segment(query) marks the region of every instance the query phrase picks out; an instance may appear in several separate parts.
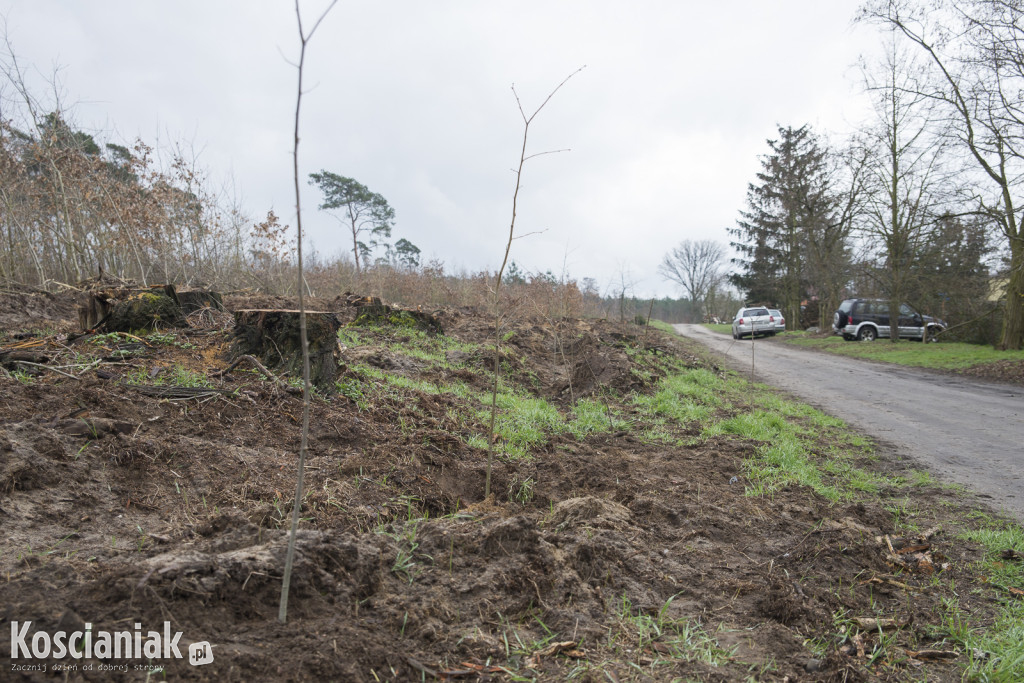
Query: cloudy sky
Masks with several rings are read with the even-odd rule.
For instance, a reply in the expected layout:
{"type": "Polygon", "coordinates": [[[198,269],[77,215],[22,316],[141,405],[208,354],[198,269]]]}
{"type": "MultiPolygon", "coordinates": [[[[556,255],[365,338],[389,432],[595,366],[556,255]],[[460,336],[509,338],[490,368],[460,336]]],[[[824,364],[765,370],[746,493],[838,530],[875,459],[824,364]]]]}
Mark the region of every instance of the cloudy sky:
{"type": "MultiPolygon", "coordinates": [[[[323,169],[356,179],[387,198],[398,214],[394,239],[404,237],[451,269],[497,268],[507,235],[523,128],[511,85],[531,111],[569,74],[585,65],[549,103],[530,127],[529,151],[572,150],[533,159],[524,170],[516,233],[540,232],[514,242],[512,256],[525,270],[595,278],[602,289],[611,289],[625,274],[638,296],[677,294],[655,271],[664,253],[684,238],[725,241],[776,126],[810,124],[821,132],[845,134],[864,116],[857,60],[880,41],[872,27],[852,26],[857,0],[737,0],[715,3],[686,0],[429,0],[340,1],[309,45],[299,156],[302,175],[323,169]]],[[[291,148],[295,99],[298,38],[293,2],[286,0],[89,0],[0,0],[9,41],[22,64],[38,70],[43,83],[58,66],[64,101],[79,128],[97,133],[101,141],[181,144],[192,150],[217,184],[230,180],[254,219],[271,209],[294,226],[291,148]]],[[[317,249],[332,256],[348,244],[336,220],[317,210],[318,190],[303,184],[304,224],[317,249]]],[[[304,19],[310,23],[327,4],[321,0],[302,0],[304,19]]]]}

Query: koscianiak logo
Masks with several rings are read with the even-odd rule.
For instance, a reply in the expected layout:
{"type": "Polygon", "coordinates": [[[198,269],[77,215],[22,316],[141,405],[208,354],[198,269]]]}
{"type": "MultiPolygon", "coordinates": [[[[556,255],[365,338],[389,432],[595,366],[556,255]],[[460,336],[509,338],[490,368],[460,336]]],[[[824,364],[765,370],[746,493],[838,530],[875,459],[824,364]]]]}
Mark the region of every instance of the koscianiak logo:
{"type": "MultiPolygon", "coordinates": [[[[140,660],[134,668],[140,670],[160,667],[162,661],[184,658],[178,646],[183,632],[177,631],[172,633],[170,623],[165,621],[162,631],[143,631],[142,623],[134,622],[134,630],[113,631],[93,630],[91,623],[85,623],[83,630],[49,632],[32,630],[32,621],[11,621],[11,649],[12,671],[77,670],[81,659],[81,670],[127,670],[130,665],[122,663],[94,662],[90,660],[140,660]],[[65,660],[52,664],[46,660],[65,660]]],[[[196,667],[213,661],[212,647],[208,641],[191,643],[188,647],[188,662],[196,667]]]]}

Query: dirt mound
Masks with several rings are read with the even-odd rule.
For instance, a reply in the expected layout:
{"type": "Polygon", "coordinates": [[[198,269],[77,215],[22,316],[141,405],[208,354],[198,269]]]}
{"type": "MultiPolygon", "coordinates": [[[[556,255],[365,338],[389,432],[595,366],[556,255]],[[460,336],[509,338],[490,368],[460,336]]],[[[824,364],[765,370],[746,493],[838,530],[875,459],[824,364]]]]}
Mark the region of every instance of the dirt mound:
{"type": "Polygon", "coordinates": [[[958,374],[983,380],[1013,384],[1024,385],[1024,361],[1004,360],[974,366],[957,371],[958,374]]]}
{"type": "Polygon", "coordinates": [[[630,522],[630,510],[623,505],[591,496],[586,496],[579,498],[573,498],[562,501],[555,506],[547,522],[558,531],[585,526],[596,528],[623,529],[630,522]]]}
{"type": "Polygon", "coordinates": [[[77,302],[73,296],[53,294],[39,291],[20,290],[15,288],[5,288],[0,291],[2,303],[0,307],[0,329],[27,331],[49,328],[61,331],[71,329],[77,322],[77,302]]]}

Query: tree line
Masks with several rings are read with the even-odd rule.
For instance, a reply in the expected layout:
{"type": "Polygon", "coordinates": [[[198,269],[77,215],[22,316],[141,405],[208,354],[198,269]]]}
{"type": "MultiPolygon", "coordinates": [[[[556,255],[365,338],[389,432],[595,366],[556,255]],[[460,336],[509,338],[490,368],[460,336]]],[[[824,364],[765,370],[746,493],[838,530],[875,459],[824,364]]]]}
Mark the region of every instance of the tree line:
{"type": "MultiPolygon", "coordinates": [[[[280,292],[296,288],[285,275],[295,268],[294,231],[271,210],[259,221],[246,214],[230,187],[218,190],[189,148],[178,145],[158,150],[140,138],[127,145],[102,141],[97,134],[78,129],[57,93],[63,90],[57,81],[35,89],[7,39],[0,54],[0,281],[50,289],[78,283],[103,271],[144,283],[200,284],[228,289],[252,287],[280,292]]],[[[420,266],[420,249],[406,238],[391,242],[396,213],[384,197],[351,178],[324,170],[309,175],[309,182],[322,193],[320,208],[336,218],[352,239],[351,263],[358,277],[374,267],[408,269],[420,266]]],[[[348,270],[337,258],[338,272],[348,270]]]]}
{"type": "Polygon", "coordinates": [[[870,0],[859,10],[858,22],[880,27],[884,48],[881,59],[862,65],[864,87],[873,105],[870,118],[844,139],[831,140],[807,126],[778,126],[735,225],[729,231],[734,252],[731,274],[724,271],[724,246],[686,240],[664,257],[661,272],[696,302],[725,277],[750,302],[773,304],[782,310],[789,325],[829,325],[841,299],[853,295],[886,299],[893,310],[903,300],[950,321],[961,338],[992,343],[1003,350],[1024,347],[1024,242],[1019,213],[1024,203],[1024,0],[870,0]]]}

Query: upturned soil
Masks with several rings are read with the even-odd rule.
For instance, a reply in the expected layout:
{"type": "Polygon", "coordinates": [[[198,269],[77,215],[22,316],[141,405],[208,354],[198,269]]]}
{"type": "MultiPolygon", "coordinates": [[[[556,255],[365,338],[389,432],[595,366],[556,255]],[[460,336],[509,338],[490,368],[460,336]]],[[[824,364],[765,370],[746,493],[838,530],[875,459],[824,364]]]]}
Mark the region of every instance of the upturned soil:
{"type": "MultiPolygon", "coordinates": [[[[505,323],[501,359],[511,384],[568,412],[581,396],[602,402],[628,426],[587,435],[550,433],[524,457],[495,457],[491,497],[484,498],[488,426],[477,405],[452,393],[423,390],[457,381],[479,393],[489,388],[491,357],[480,350],[494,337],[491,318],[469,309],[434,312],[451,346],[440,363],[402,351],[413,334],[404,328],[343,327],[339,390],[313,397],[303,503],[286,625],[277,621],[302,419],[302,398],[244,366],[222,376],[231,337],[231,316],[209,315],[161,339],[80,335],[73,297],[10,293],[0,312],[0,347],[34,353],[32,365],[11,363],[0,382],[0,680],[149,680],[137,660],[110,660],[128,671],[99,670],[100,660],[64,660],[70,671],[54,671],[57,660],[11,660],[10,623],[32,621],[32,633],[81,630],[161,630],[165,620],[183,634],[178,647],[205,640],[213,645],[214,662],[192,667],[185,659],[153,660],[153,680],[638,680],[779,681],[960,680],[966,654],[944,629],[943,604],[955,591],[973,626],[986,627],[1005,596],[974,573],[981,549],[955,536],[975,501],[936,485],[886,487],[861,499],[835,503],[797,485],[764,497],[747,495],[745,464],[761,443],[730,436],[700,437],[700,425],[678,426],[675,442],[649,438],[627,397],[652,392],[671,367],[722,371],[698,349],[659,331],[604,321],[521,319],[505,323]],[[181,387],[198,377],[192,396],[144,392],[139,386],[181,387]],[[855,625],[868,616],[893,618],[896,631],[855,625]],[[407,388],[359,370],[368,367],[411,381],[407,388]],[[19,663],[47,664],[46,672],[14,670],[19,663]]],[[[878,447],[856,463],[896,481],[916,465],[878,447]]],[[[226,297],[228,308],[295,308],[293,299],[226,297]]],[[[341,298],[308,303],[351,324],[357,312],[341,298]]]]}

